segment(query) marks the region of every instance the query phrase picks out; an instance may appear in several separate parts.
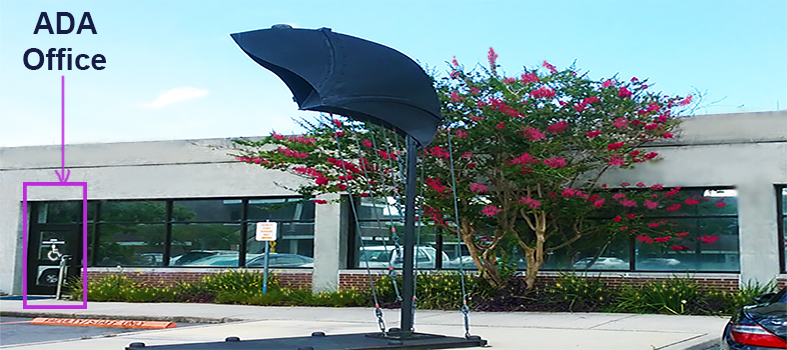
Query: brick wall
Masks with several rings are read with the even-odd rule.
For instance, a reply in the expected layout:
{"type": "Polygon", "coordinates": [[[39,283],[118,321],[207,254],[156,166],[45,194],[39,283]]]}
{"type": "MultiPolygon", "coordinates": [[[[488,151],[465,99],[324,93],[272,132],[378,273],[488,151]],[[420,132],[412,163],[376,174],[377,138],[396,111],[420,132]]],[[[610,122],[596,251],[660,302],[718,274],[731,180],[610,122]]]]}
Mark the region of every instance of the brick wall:
{"type": "MultiPolygon", "coordinates": [[[[87,273],[89,282],[97,280],[103,276],[110,275],[123,275],[136,282],[144,283],[156,286],[170,286],[182,282],[194,283],[200,281],[203,277],[216,274],[218,271],[138,271],[139,272],[127,271],[120,272],[114,271],[89,271],[87,273]]],[[[272,271],[280,282],[280,285],[295,288],[311,288],[311,271],[297,272],[286,272],[272,271]]]]}
{"type": "MultiPolygon", "coordinates": [[[[197,282],[206,276],[215,274],[219,271],[140,271],[136,272],[130,271],[119,272],[105,271],[88,271],[88,281],[94,281],[103,276],[111,274],[122,274],[135,281],[147,283],[153,285],[173,285],[179,282],[197,282]]],[[[295,272],[286,271],[286,272],[275,271],[276,276],[279,280],[281,285],[293,288],[312,288],[312,276],[311,271],[295,272]]],[[[364,290],[369,288],[369,276],[364,272],[344,272],[339,275],[339,289],[345,290],[350,289],[364,290]]],[[[641,284],[652,281],[659,281],[672,277],[666,273],[664,277],[646,276],[633,276],[629,277],[617,276],[593,276],[588,278],[600,278],[609,286],[617,287],[624,283],[631,285],[641,284]]],[[[694,278],[700,285],[728,291],[738,290],[738,278],[703,276],[694,278]]],[[[559,276],[553,273],[539,275],[537,285],[552,284],[559,276]]],[[[787,277],[777,279],[777,283],[780,288],[787,286],[787,277]]],[[[375,280],[385,274],[373,273],[372,276],[375,280]]]]}

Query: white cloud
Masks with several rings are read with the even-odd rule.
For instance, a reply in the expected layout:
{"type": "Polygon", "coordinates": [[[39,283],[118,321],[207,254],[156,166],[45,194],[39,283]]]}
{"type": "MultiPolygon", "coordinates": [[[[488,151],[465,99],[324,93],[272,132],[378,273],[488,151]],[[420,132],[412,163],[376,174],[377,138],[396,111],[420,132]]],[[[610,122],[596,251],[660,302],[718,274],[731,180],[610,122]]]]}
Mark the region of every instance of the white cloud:
{"type": "Polygon", "coordinates": [[[208,94],[208,89],[200,89],[192,87],[180,87],[164,91],[152,102],[143,104],[140,106],[147,108],[156,109],[164,107],[171,104],[179,102],[203,97],[208,94]]]}

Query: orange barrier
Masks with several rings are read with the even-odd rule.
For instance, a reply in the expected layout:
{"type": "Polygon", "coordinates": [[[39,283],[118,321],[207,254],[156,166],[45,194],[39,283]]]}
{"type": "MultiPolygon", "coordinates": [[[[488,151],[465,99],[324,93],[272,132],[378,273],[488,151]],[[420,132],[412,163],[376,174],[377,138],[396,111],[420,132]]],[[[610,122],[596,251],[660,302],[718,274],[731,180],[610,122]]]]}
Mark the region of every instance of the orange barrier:
{"type": "Polygon", "coordinates": [[[174,322],[164,321],[146,321],[124,320],[112,320],[90,319],[55,318],[45,318],[35,318],[29,323],[36,325],[48,325],[71,326],[102,327],[128,328],[145,329],[157,329],[176,328],[177,326],[174,322]]]}

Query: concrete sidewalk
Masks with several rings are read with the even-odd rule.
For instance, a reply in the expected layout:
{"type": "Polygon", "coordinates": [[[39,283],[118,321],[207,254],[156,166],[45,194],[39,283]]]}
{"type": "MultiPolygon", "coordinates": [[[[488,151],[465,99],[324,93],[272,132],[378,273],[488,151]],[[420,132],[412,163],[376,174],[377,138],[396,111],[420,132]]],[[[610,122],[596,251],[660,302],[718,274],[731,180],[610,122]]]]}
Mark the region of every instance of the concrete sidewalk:
{"type": "MultiPolygon", "coordinates": [[[[378,332],[373,308],[269,307],[211,304],[157,303],[115,303],[89,302],[86,310],[38,309],[23,309],[21,301],[0,300],[0,312],[3,316],[99,318],[161,320],[178,322],[217,323],[212,325],[129,333],[110,338],[92,339],[12,347],[24,349],[70,349],[91,350],[122,349],[132,342],[144,342],[148,345],[156,345],[223,340],[226,336],[237,336],[243,339],[254,339],[296,336],[307,336],[314,331],[322,331],[329,334],[378,332]]],[[[715,346],[729,317],[616,314],[598,313],[474,312],[470,314],[471,333],[487,340],[491,348],[508,350],[529,349],[561,349],[651,350],[655,349],[672,350],[685,349],[704,350],[715,346]]],[[[459,336],[464,334],[462,315],[457,312],[419,310],[416,314],[416,329],[420,332],[459,336]]],[[[398,327],[399,310],[384,310],[384,316],[388,327],[398,327]]],[[[32,304],[58,305],[77,304],[73,302],[42,300],[28,302],[32,304]]]]}

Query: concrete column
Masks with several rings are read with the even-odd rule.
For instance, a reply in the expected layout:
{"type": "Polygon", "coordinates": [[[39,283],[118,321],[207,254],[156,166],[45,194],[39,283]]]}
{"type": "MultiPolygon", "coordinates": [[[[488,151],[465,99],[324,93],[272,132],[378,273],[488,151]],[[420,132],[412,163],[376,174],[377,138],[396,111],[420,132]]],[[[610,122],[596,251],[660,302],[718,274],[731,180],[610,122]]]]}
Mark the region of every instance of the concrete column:
{"type": "Polygon", "coordinates": [[[739,285],[744,286],[748,283],[756,283],[765,284],[777,278],[779,274],[779,253],[777,215],[777,197],[772,182],[762,179],[758,180],[756,174],[753,179],[737,186],[738,194],[738,202],[741,276],[739,285]]]}
{"type": "Polygon", "coordinates": [[[319,199],[329,200],[328,204],[317,204],[315,211],[314,246],[314,263],[312,279],[312,290],[316,293],[324,291],[337,291],[339,287],[339,270],[346,267],[346,238],[347,232],[344,218],[345,214],[342,209],[345,203],[333,203],[329,202],[339,198],[339,194],[327,194],[319,197],[319,199]]]}

